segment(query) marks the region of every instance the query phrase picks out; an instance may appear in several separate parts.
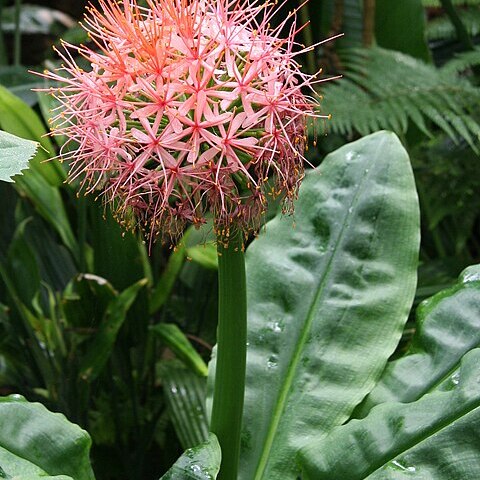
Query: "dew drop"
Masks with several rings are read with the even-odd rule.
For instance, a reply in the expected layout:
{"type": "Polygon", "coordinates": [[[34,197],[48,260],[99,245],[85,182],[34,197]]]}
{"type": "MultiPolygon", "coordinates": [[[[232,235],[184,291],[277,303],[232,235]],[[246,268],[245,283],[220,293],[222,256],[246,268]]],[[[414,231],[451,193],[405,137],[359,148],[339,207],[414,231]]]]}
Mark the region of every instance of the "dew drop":
{"type": "Polygon", "coordinates": [[[393,460],[392,463],[394,465],[399,469],[403,471],[411,472],[415,472],[416,471],[415,467],[411,466],[407,466],[403,465],[399,462],[395,460],[393,460]]]}
{"type": "Polygon", "coordinates": [[[268,358],[267,366],[269,369],[276,368],[278,365],[276,356],[272,356],[268,358]]]}

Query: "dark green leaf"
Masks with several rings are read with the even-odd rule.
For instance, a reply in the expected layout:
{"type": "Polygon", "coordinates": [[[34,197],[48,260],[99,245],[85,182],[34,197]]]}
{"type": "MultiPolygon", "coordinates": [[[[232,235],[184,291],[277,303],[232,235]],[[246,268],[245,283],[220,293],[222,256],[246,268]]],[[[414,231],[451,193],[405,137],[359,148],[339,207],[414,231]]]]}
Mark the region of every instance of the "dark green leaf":
{"type": "Polygon", "coordinates": [[[10,288],[15,289],[15,294],[25,305],[30,305],[34,297],[39,292],[41,279],[34,253],[28,244],[25,239],[25,229],[29,221],[28,219],[18,225],[13,239],[11,243],[7,254],[6,271],[10,281],[10,288]]]}
{"type": "Polygon", "coordinates": [[[404,0],[400,1],[380,0],[376,0],[375,13],[375,33],[378,46],[388,49],[396,50],[407,54],[419,59],[427,62],[431,61],[431,56],[427,45],[425,31],[425,13],[421,0],[404,0]]]}
{"type": "Polygon", "coordinates": [[[74,424],[69,423],[63,415],[51,413],[41,404],[27,402],[24,398],[17,395],[0,398],[0,465],[5,473],[15,478],[35,479],[41,475],[60,476],[57,480],[65,480],[70,477],[75,480],[95,480],[89,461],[89,452],[91,441],[87,433],[74,424]]]}
{"type": "Polygon", "coordinates": [[[169,296],[184,264],[186,252],[184,242],[180,242],[176,249],[174,249],[170,255],[166,266],[160,278],[151,295],[149,305],[149,312],[152,314],[159,310],[165,303],[169,296]]]}
{"type": "Polygon", "coordinates": [[[126,317],[127,313],[137,296],[142,287],[146,285],[147,281],[142,279],[126,289],[112,300],[109,304],[98,330],[91,345],[81,363],[79,377],[86,381],[92,381],[99,375],[109,358],[119,331],[126,317]]]}
{"type": "Polygon", "coordinates": [[[77,259],[79,247],[68,218],[63,201],[58,188],[50,185],[37,171],[26,171],[24,175],[16,178],[16,183],[26,194],[32,202],[34,206],[39,213],[57,232],[66,246],[77,259]]]}

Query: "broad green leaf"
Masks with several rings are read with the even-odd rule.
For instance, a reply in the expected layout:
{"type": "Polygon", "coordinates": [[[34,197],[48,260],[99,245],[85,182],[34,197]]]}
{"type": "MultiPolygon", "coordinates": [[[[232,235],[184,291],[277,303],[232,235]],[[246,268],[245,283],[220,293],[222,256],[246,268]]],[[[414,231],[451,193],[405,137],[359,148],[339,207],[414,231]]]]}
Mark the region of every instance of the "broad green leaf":
{"type": "Polygon", "coordinates": [[[101,372],[109,358],[120,329],[125,320],[128,311],[135,300],[140,290],[146,284],[146,280],[142,279],[126,289],[110,301],[98,330],[87,352],[81,362],[79,375],[82,380],[89,381],[94,380],[101,372]]]}
{"type": "Polygon", "coordinates": [[[318,169],[308,174],[300,190],[295,213],[295,226],[292,219],[279,216],[267,224],[266,232],[253,242],[247,251],[247,289],[249,312],[247,371],[241,475],[241,480],[294,480],[297,474],[293,458],[298,449],[346,421],[354,408],[374,386],[399,339],[414,298],[419,241],[419,212],[417,195],[408,155],[393,133],[379,132],[347,145],[329,155],[318,169]]]}
{"type": "Polygon", "coordinates": [[[63,415],[51,413],[41,404],[27,402],[24,398],[17,395],[6,397],[0,397],[0,466],[5,473],[14,478],[36,479],[41,473],[52,476],[59,480],[65,480],[71,478],[75,480],[95,480],[89,461],[89,452],[91,441],[87,433],[79,427],[69,422],[63,415]]]}
{"type": "Polygon", "coordinates": [[[186,450],[183,454],[166,474],[161,477],[161,480],[216,480],[219,471],[221,460],[221,453],[217,438],[214,434],[210,433],[207,441],[196,447],[186,450]]]}
{"type": "Polygon", "coordinates": [[[399,1],[381,0],[377,0],[375,8],[375,34],[378,45],[384,48],[395,50],[402,52],[427,62],[431,61],[431,55],[427,45],[425,30],[425,13],[421,0],[405,0],[399,1]]]}
{"type": "Polygon", "coordinates": [[[61,185],[65,178],[65,174],[58,161],[43,162],[55,156],[55,151],[52,143],[49,137],[45,136],[47,132],[35,111],[21,100],[10,92],[4,87],[0,85],[0,128],[10,133],[23,138],[39,142],[41,146],[31,164],[31,168],[38,172],[50,185],[57,186],[61,185]]]}
{"type": "Polygon", "coordinates": [[[13,176],[20,174],[22,170],[26,169],[30,160],[35,154],[38,147],[38,143],[33,141],[27,140],[10,134],[0,130],[0,181],[13,182],[13,176]]]}
{"type": "Polygon", "coordinates": [[[458,373],[452,377],[447,388],[425,395],[421,399],[409,404],[390,402],[375,407],[365,419],[352,421],[344,426],[338,427],[325,437],[310,443],[301,453],[301,460],[304,467],[303,480],[330,480],[334,479],[367,480],[471,480],[480,478],[480,446],[478,439],[480,428],[480,385],[478,371],[480,360],[480,349],[475,349],[465,355],[458,373]]]}
{"type": "Polygon", "coordinates": [[[177,356],[181,360],[193,371],[201,376],[207,376],[208,372],[208,369],[205,363],[198,353],[193,347],[188,339],[178,326],[174,324],[161,323],[154,326],[151,329],[177,356]]]}
{"type": "Polygon", "coordinates": [[[407,403],[418,399],[436,387],[457,368],[464,354],[473,348],[480,346],[480,264],[468,268],[461,274],[457,285],[438,294],[422,303],[417,310],[417,330],[410,347],[406,354],[399,359],[389,362],[379,382],[354,414],[360,417],[364,417],[373,406],[384,402],[395,401],[407,403]]]}
{"type": "Polygon", "coordinates": [[[175,429],[175,431],[184,449],[190,448],[207,440],[208,436],[208,424],[205,405],[206,387],[206,379],[188,370],[167,364],[162,372],[162,380],[164,388],[164,393],[167,404],[169,408],[169,414],[175,429]]]}

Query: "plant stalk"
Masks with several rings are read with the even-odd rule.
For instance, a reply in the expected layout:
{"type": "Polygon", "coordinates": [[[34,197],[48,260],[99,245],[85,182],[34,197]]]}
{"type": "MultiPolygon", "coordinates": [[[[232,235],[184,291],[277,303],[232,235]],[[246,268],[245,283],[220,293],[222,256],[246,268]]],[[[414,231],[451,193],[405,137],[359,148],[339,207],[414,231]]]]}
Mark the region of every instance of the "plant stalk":
{"type": "Polygon", "coordinates": [[[217,331],[217,354],[214,393],[211,424],[211,431],[216,434],[220,444],[222,453],[222,461],[218,480],[237,480],[240,448],[240,441],[245,385],[247,320],[246,280],[242,234],[235,231],[226,245],[221,237],[217,237],[218,245],[219,264],[218,268],[219,290],[218,324],[217,331]]]}
{"type": "Polygon", "coordinates": [[[465,26],[461,20],[451,0],[439,0],[445,12],[448,16],[454,27],[456,32],[457,38],[467,50],[474,50],[474,45],[471,39],[465,26]]]}
{"type": "Polygon", "coordinates": [[[375,35],[375,0],[364,0],[364,13],[363,36],[363,46],[368,48],[372,46],[374,41],[375,35]]]}

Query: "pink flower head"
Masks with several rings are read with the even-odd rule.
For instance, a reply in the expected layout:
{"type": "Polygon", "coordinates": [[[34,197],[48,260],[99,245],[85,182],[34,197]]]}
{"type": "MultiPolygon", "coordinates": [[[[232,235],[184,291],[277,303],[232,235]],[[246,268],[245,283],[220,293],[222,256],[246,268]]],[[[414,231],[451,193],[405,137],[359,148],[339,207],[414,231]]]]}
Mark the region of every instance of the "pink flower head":
{"type": "Polygon", "coordinates": [[[313,84],[322,80],[301,72],[296,57],[304,51],[293,40],[297,32],[295,12],[274,29],[269,23],[279,7],[275,3],[253,0],[147,0],[148,8],[140,7],[135,0],[100,0],[100,9],[90,8],[84,23],[95,49],[64,44],[63,64],[56,73],[46,72],[45,76],[61,83],[61,87],[51,91],[62,104],[61,112],[53,119],[54,134],[67,135],[68,141],[61,153],[71,164],[70,179],[80,178],[87,193],[101,188],[121,219],[132,219],[153,237],[174,238],[180,234],[186,223],[201,224],[210,211],[213,215],[217,229],[228,229],[233,225],[246,232],[258,230],[269,196],[285,198],[285,211],[290,211],[303,175],[307,120],[319,117],[313,84]],[[71,52],[83,57],[91,67],[87,72],[77,65],[71,52]],[[286,28],[287,21],[292,23],[288,38],[277,38],[286,28]]]}

